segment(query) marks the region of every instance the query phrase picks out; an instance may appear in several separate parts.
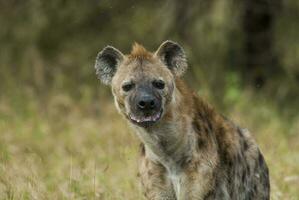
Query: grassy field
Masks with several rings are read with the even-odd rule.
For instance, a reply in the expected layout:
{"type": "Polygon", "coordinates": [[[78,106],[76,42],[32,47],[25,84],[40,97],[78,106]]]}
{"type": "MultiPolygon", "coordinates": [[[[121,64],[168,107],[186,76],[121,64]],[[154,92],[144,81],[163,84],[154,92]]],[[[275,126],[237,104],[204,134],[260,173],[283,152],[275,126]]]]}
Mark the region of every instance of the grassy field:
{"type": "MultiPolygon", "coordinates": [[[[138,141],[114,107],[112,99],[102,98],[95,100],[86,99],[74,100],[67,94],[57,92],[46,98],[37,98],[29,93],[24,96],[13,96],[0,98],[0,199],[99,199],[116,200],[120,199],[129,200],[143,199],[139,187],[137,176],[138,141]]],[[[242,126],[250,130],[259,144],[269,166],[271,178],[271,200],[294,200],[299,199],[299,115],[291,121],[284,119],[269,102],[261,100],[255,101],[250,94],[244,94],[227,110],[227,115],[242,126]]]]}

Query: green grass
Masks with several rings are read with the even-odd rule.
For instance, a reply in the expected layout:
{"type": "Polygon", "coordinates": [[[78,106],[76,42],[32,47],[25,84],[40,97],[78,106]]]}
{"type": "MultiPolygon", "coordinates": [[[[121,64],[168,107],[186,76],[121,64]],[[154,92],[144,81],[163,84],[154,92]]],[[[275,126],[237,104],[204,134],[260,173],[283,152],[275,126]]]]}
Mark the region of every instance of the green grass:
{"type": "MultiPolygon", "coordinates": [[[[116,199],[133,200],[142,199],[137,176],[138,150],[138,140],[114,107],[112,99],[102,98],[96,100],[74,100],[69,96],[63,93],[55,93],[46,98],[37,98],[33,95],[3,97],[0,102],[0,199],[116,199]]],[[[244,94],[228,110],[228,115],[235,121],[251,131],[264,154],[270,168],[272,195],[273,200],[284,199],[299,200],[299,116],[294,121],[290,122],[279,115],[275,108],[265,101],[254,101],[250,94],[244,94]]]]}

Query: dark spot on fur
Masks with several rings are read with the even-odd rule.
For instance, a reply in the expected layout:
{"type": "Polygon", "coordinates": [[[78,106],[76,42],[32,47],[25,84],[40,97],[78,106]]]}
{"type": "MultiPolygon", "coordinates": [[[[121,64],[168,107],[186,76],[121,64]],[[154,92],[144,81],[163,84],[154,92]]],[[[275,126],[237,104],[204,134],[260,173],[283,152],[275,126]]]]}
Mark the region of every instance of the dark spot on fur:
{"type": "Polygon", "coordinates": [[[250,172],[250,166],[248,165],[246,165],[246,169],[249,174],[250,172]]]}
{"type": "Polygon", "coordinates": [[[257,186],[258,185],[254,184],[253,189],[254,192],[258,191],[257,190],[257,186]]]}
{"type": "Polygon", "coordinates": [[[215,195],[214,191],[212,190],[210,191],[205,195],[203,199],[205,200],[206,199],[213,199],[215,195]]]}
{"type": "Polygon", "coordinates": [[[199,149],[200,148],[204,146],[204,144],[205,144],[203,139],[199,138],[198,139],[197,144],[199,149]]]}
{"type": "Polygon", "coordinates": [[[152,176],[153,174],[153,173],[150,169],[147,174],[148,176],[152,176]]]}
{"type": "Polygon", "coordinates": [[[165,140],[160,140],[159,143],[162,148],[165,148],[167,145],[167,141],[165,140]]]}
{"type": "Polygon", "coordinates": [[[210,133],[210,129],[206,126],[204,126],[204,130],[206,133],[210,133]]]}
{"type": "Polygon", "coordinates": [[[261,153],[259,151],[258,159],[259,165],[264,165],[264,159],[261,153]]]}
{"type": "Polygon", "coordinates": [[[140,153],[141,155],[145,155],[145,148],[143,144],[140,144],[140,153]]]}
{"type": "Polygon", "coordinates": [[[244,140],[243,143],[243,147],[244,151],[247,151],[249,147],[248,143],[244,140]]]}
{"type": "Polygon", "coordinates": [[[201,131],[201,128],[198,122],[197,121],[193,121],[192,123],[194,130],[198,133],[202,132],[201,131]]]}

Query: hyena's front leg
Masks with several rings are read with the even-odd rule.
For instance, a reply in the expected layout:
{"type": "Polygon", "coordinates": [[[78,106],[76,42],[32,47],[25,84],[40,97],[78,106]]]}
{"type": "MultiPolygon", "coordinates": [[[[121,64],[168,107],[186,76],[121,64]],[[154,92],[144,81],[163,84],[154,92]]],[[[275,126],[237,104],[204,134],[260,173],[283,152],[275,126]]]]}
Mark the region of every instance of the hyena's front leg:
{"type": "Polygon", "coordinates": [[[166,175],[166,171],[164,167],[162,165],[154,163],[148,159],[144,158],[141,162],[140,169],[139,169],[141,181],[145,197],[149,200],[176,200],[175,193],[173,189],[172,184],[167,178],[166,175]]]}
{"type": "MultiPolygon", "coordinates": [[[[212,164],[201,163],[195,160],[189,164],[185,169],[185,171],[178,176],[179,180],[179,187],[177,190],[177,194],[178,200],[204,200],[217,199],[226,200],[228,199],[223,197],[224,198],[214,198],[216,193],[215,188],[216,190],[215,173],[215,166],[211,165],[212,164]]],[[[208,159],[213,160],[212,156],[208,159]]],[[[216,162],[215,159],[214,162],[216,162]]]]}

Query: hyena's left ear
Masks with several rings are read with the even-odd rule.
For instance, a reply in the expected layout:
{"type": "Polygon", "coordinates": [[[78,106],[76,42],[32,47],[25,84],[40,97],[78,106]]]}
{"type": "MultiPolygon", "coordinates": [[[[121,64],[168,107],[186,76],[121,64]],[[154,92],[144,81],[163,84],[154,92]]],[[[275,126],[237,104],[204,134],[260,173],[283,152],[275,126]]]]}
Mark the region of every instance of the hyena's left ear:
{"type": "Polygon", "coordinates": [[[187,62],[185,53],[182,47],[178,44],[172,41],[168,40],[164,42],[163,42],[155,53],[156,56],[160,58],[165,65],[177,76],[181,76],[185,71],[187,68],[187,62]]]}
{"type": "Polygon", "coordinates": [[[111,46],[107,46],[100,52],[99,52],[97,56],[95,65],[96,73],[98,77],[104,84],[109,85],[111,84],[112,79],[116,72],[118,67],[123,60],[124,60],[124,56],[120,51],[115,48],[111,46]]]}

